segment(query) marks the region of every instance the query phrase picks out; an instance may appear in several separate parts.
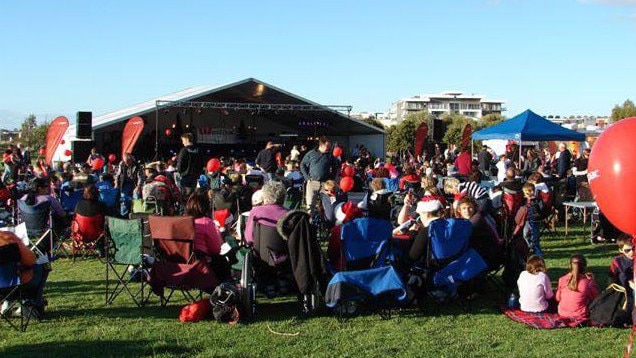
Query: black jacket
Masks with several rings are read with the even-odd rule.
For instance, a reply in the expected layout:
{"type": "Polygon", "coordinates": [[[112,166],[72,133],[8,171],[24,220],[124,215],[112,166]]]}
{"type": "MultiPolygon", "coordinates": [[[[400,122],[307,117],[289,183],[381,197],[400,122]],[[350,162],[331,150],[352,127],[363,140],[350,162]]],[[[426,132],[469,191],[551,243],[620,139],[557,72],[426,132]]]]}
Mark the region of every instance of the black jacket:
{"type": "Polygon", "coordinates": [[[194,177],[198,176],[202,169],[202,162],[198,148],[194,145],[190,145],[181,149],[178,156],[177,169],[178,173],[183,177],[194,177]]]}
{"type": "Polygon", "coordinates": [[[325,281],[325,267],[320,247],[315,237],[315,232],[311,226],[309,213],[299,210],[293,210],[284,215],[277,223],[277,229],[279,233],[287,242],[292,271],[295,280],[300,293],[304,295],[313,293],[317,289],[324,293],[325,281]]]}

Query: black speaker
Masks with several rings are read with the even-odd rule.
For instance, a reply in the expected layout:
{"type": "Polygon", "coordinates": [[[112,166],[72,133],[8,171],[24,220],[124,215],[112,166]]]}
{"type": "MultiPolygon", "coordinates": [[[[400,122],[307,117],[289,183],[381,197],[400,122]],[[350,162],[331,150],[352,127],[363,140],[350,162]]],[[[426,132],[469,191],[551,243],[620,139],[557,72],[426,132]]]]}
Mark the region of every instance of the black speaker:
{"type": "Polygon", "coordinates": [[[440,119],[435,119],[433,122],[433,141],[436,142],[440,142],[442,141],[446,131],[446,125],[444,121],[440,119]]]}
{"type": "Polygon", "coordinates": [[[76,123],[76,137],[82,139],[92,139],[92,112],[87,112],[81,111],[77,112],[76,123]]]}
{"type": "Polygon", "coordinates": [[[91,150],[94,146],[94,142],[90,141],[72,141],[72,155],[74,163],[85,163],[89,156],[91,152],[91,150]]]}

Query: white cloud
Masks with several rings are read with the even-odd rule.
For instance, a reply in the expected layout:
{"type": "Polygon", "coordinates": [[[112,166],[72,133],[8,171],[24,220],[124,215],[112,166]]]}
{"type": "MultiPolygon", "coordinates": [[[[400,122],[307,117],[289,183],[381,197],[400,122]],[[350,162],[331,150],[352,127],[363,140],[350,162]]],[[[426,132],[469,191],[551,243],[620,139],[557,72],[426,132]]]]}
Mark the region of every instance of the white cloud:
{"type": "Polygon", "coordinates": [[[636,0],[576,0],[583,3],[597,3],[610,5],[619,6],[624,6],[628,7],[631,6],[635,6],[636,8],[636,0]]]}

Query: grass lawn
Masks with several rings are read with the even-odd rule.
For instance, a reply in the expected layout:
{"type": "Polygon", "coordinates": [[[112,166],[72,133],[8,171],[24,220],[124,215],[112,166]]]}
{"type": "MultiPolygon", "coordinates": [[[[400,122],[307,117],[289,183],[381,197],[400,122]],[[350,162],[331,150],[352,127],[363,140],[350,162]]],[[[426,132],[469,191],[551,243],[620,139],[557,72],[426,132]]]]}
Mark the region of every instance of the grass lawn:
{"type": "MultiPolygon", "coordinates": [[[[177,319],[185,300],[175,300],[166,308],[160,307],[156,298],[146,308],[137,308],[128,297],[120,296],[112,306],[105,306],[105,266],[94,259],[73,261],[61,258],[54,263],[46,291],[49,302],[47,318],[41,322],[32,321],[26,333],[17,333],[4,322],[0,323],[0,357],[130,357],[295,356],[319,356],[382,357],[386,356],[453,357],[622,357],[630,330],[589,328],[536,330],[510,320],[500,312],[499,307],[504,300],[494,293],[478,297],[470,314],[452,306],[440,308],[429,307],[423,311],[413,309],[394,313],[391,319],[382,321],[378,315],[356,317],[340,323],[331,315],[307,318],[298,317],[295,299],[268,300],[259,296],[259,317],[257,322],[233,326],[210,321],[182,325],[177,319]],[[294,336],[276,334],[271,332],[298,333],[294,336]]],[[[544,237],[543,242],[549,274],[554,284],[565,272],[570,254],[577,252],[585,254],[600,286],[604,288],[611,257],[617,252],[614,245],[591,246],[586,240],[589,230],[576,225],[567,240],[562,237],[544,237]]]]}

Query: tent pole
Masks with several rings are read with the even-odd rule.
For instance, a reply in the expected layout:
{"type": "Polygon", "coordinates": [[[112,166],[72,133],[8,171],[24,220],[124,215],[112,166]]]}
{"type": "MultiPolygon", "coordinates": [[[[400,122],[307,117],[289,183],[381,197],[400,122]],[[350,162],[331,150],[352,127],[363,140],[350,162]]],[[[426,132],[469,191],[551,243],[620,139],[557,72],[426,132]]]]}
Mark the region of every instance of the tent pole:
{"type": "Polygon", "coordinates": [[[159,133],[158,129],[159,115],[159,105],[157,101],[155,105],[156,106],[155,111],[155,156],[153,160],[157,161],[159,156],[158,143],[159,133]]]}

